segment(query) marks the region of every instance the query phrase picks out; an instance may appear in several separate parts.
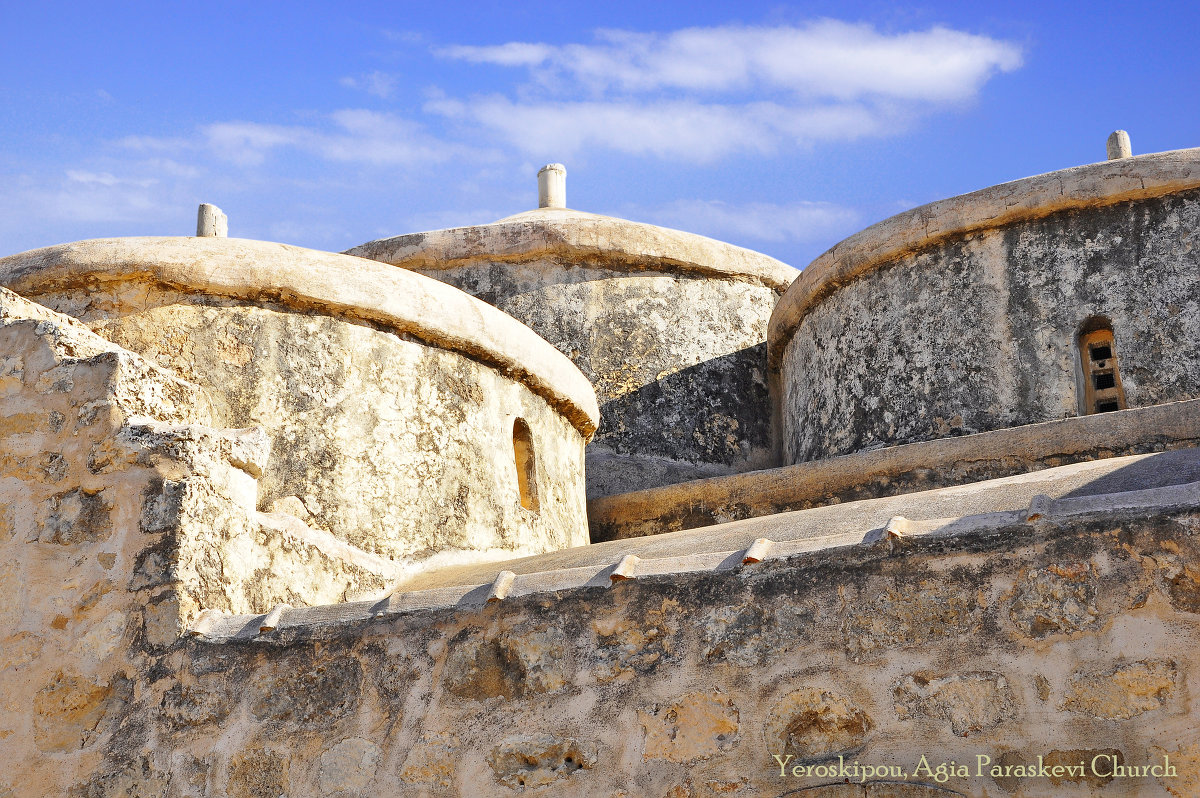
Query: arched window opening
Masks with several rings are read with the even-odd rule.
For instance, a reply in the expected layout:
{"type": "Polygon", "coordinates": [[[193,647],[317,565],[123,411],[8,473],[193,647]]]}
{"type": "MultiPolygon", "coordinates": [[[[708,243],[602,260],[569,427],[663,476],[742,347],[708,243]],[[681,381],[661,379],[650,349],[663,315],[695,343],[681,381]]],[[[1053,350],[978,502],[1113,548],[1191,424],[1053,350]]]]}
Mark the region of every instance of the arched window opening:
{"type": "Polygon", "coordinates": [[[1079,335],[1078,344],[1083,381],[1083,414],[1094,414],[1125,409],[1126,403],[1118,367],[1117,355],[1111,323],[1103,317],[1095,317],[1084,324],[1079,335]]]}
{"type": "Polygon", "coordinates": [[[519,417],[513,424],[513,443],[520,505],[526,509],[537,512],[539,508],[537,481],[536,461],[531,431],[527,423],[519,417]]]}

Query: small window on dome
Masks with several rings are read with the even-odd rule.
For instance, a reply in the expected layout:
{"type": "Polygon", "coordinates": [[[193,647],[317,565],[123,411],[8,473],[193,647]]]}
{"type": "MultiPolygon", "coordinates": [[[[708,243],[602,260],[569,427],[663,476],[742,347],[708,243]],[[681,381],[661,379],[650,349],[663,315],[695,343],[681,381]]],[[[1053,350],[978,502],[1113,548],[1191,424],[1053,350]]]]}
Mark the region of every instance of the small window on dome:
{"type": "Polygon", "coordinates": [[[1116,411],[1126,408],[1126,403],[1118,367],[1113,332],[1109,321],[1101,317],[1097,317],[1088,321],[1083,327],[1078,340],[1080,358],[1083,374],[1083,413],[1090,414],[1116,411]]]}
{"type": "Polygon", "coordinates": [[[514,422],[513,433],[513,444],[519,496],[521,506],[534,512],[539,510],[536,461],[531,431],[524,419],[519,418],[514,422]]]}

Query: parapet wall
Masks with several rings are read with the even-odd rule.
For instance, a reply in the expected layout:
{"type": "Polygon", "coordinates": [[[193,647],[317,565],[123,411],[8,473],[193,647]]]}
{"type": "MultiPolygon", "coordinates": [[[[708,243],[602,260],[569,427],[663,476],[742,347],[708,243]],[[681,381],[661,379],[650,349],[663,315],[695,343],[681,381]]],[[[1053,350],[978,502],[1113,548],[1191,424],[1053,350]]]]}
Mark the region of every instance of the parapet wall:
{"type": "Polygon", "coordinates": [[[925,525],[925,531],[741,565],[742,552],[728,552],[702,570],[614,580],[595,568],[543,575],[545,584],[563,576],[584,587],[541,587],[494,602],[469,587],[422,605],[420,594],[397,594],[391,601],[284,613],[274,629],[261,630],[262,617],[231,618],[157,656],[156,678],[127,702],[105,705],[92,735],[68,761],[80,764],[70,779],[44,760],[23,761],[0,778],[18,796],[39,794],[22,785],[48,770],[71,795],[171,794],[181,796],[581,796],[871,796],[1191,796],[1200,788],[1200,747],[1192,688],[1200,659],[1193,642],[1200,631],[1200,497],[1194,485],[1127,494],[1047,504],[1042,514],[1002,513],[925,525]]]}
{"type": "Polygon", "coordinates": [[[533,553],[586,543],[582,447],[598,421],[593,390],[572,363],[526,328],[481,302],[433,280],[360,259],[261,242],[213,238],[113,239],[55,247],[0,259],[0,282],[87,322],[99,334],[162,365],[205,389],[218,427],[260,426],[269,436],[273,454],[261,477],[260,506],[293,514],[363,550],[398,560],[421,561],[436,553],[488,556],[495,551],[533,553]],[[515,446],[517,428],[528,430],[532,448],[530,495],[522,499],[515,446]]]}
{"type": "Polygon", "coordinates": [[[1200,396],[1200,251],[1194,238],[1200,226],[1200,150],[1183,150],[1089,165],[1016,181],[914,209],[857,234],[818,258],[785,294],[771,320],[769,352],[777,397],[784,463],[800,462],[891,445],[1023,425],[1081,414],[1083,402],[1078,336],[1090,322],[1110,323],[1127,406],[1138,407],[1200,396]]]}
{"type": "Polygon", "coordinates": [[[693,234],[564,209],[546,208],[484,225],[408,235],[372,242],[347,251],[434,277],[498,307],[527,325],[569,357],[593,383],[601,408],[600,428],[586,455],[589,497],[773,465],[765,368],[766,322],[779,296],[796,275],[796,270],[764,255],[693,234]]]}

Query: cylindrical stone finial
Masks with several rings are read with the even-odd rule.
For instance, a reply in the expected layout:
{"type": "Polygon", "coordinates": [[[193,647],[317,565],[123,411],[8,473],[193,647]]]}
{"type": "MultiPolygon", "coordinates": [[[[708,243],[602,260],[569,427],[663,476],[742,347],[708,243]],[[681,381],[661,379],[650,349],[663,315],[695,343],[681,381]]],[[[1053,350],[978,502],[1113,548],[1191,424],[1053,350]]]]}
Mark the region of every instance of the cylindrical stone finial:
{"type": "Polygon", "coordinates": [[[542,167],[538,174],[539,208],[566,208],[565,192],[566,168],[561,164],[553,163],[542,167]]]}
{"type": "Polygon", "coordinates": [[[199,205],[197,221],[197,229],[196,236],[201,237],[228,237],[228,220],[226,214],[214,205],[205,203],[199,205]]]}
{"type": "Polygon", "coordinates": [[[1107,138],[1107,159],[1111,160],[1132,157],[1132,151],[1130,138],[1128,133],[1124,130],[1116,130],[1107,138]]]}

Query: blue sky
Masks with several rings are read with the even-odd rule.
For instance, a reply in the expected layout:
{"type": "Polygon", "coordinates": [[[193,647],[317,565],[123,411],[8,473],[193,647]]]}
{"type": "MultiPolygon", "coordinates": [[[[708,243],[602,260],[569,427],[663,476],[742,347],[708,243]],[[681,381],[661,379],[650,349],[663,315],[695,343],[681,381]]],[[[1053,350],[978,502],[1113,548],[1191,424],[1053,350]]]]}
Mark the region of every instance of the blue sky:
{"type": "Polygon", "coordinates": [[[536,169],[548,161],[566,163],[569,206],[698,232],[759,250],[801,267],[839,239],[905,208],[1016,178],[1103,159],[1105,138],[1114,128],[1129,130],[1135,153],[1200,146],[1200,3],[1187,3],[710,3],[692,2],[427,3],[0,3],[0,254],[88,237],[192,234],[197,203],[213,201],[229,213],[231,234],[338,251],[383,236],[492,220],[536,206],[536,169]]]}

